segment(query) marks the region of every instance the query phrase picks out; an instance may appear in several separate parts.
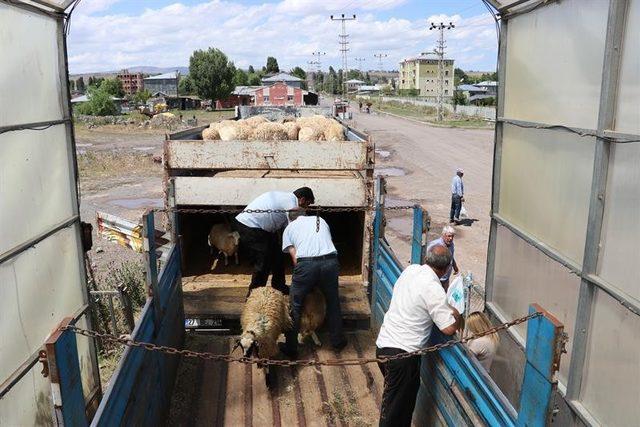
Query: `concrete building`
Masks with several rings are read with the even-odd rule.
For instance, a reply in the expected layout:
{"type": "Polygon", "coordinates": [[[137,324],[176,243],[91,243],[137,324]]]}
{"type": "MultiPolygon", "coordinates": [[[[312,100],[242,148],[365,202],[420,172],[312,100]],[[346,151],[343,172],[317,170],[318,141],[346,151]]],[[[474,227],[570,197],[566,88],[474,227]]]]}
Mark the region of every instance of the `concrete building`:
{"type": "Polygon", "coordinates": [[[178,88],[180,73],[176,71],[177,72],[172,72],[149,77],[144,79],[144,88],[153,94],[160,93],[171,96],[178,96],[178,88]]]}
{"type": "Polygon", "coordinates": [[[260,86],[236,86],[234,90],[228,98],[220,100],[216,100],[215,107],[216,109],[227,108],[232,108],[236,106],[249,105],[254,105],[255,97],[255,91],[260,88],[263,88],[260,86]]]}
{"type": "MultiPolygon", "coordinates": [[[[438,59],[433,56],[428,56],[423,53],[420,56],[406,59],[400,63],[400,72],[398,89],[403,90],[409,90],[414,89],[418,90],[418,95],[428,97],[438,97],[438,59]]],[[[452,97],[454,90],[454,59],[444,59],[444,89],[443,94],[445,98],[452,97]]]]}
{"type": "Polygon", "coordinates": [[[365,82],[360,80],[355,79],[351,79],[346,81],[347,88],[347,92],[352,93],[358,92],[358,90],[361,86],[365,84],[365,82]]]}
{"type": "Polygon", "coordinates": [[[282,82],[288,86],[302,89],[303,84],[304,80],[292,75],[285,73],[279,73],[269,77],[262,78],[261,81],[264,86],[269,86],[275,83],[282,82]]]}
{"type": "Polygon", "coordinates": [[[144,90],[144,75],[141,73],[130,73],[128,70],[124,69],[117,74],[117,78],[121,81],[125,94],[132,95],[140,91],[144,90]]]}
{"type": "Polygon", "coordinates": [[[303,105],[304,99],[303,101],[304,92],[301,88],[288,85],[281,81],[271,85],[258,88],[254,91],[254,105],[260,106],[263,105],[287,105],[298,106],[303,105]]]}

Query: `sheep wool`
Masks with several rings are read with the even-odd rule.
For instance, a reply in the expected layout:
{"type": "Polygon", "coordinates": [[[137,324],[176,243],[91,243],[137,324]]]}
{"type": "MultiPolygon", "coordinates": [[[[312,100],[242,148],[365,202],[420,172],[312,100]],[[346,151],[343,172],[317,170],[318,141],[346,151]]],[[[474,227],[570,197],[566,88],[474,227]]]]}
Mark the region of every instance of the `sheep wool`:
{"type": "Polygon", "coordinates": [[[240,121],[254,127],[255,127],[263,123],[266,123],[270,121],[265,117],[260,115],[256,115],[258,116],[253,116],[243,120],[240,121]]]}
{"type": "MultiPolygon", "coordinates": [[[[228,265],[228,256],[234,256],[236,266],[239,262],[238,257],[238,249],[240,236],[238,232],[232,230],[230,225],[223,223],[213,224],[208,237],[208,240],[210,247],[218,249],[218,251],[224,255],[225,266],[228,265]]],[[[216,257],[212,266],[211,270],[214,270],[218,262],[218,257],[216,257]]]]}
{"type": "Polygon", "coordinates": [[[244,123],[230,120],[226,120],[219,123],[218,130],[220,135],[220,139],[225,141],[240,140],[247,140],[251,138],[253,131],[252,127],[244,123]]]}
{"type": "Polygon", "coordinates": [[[324,136],[327,141],[344,141],[345,137],[343,127],[338,123],[334,122],[324,129],[324,136]]]}
{"type": "Polygon", "coordinates": [[[265,123],[258,124],[254,130],[252,138],[258,140],[266,140],[271,141],[288,140],[288,133],[287,129],[284,125],[279,123],[265,122],[265,123]]]}
{"type": "Polygon", "coordinates": [[[300,128],[298,135],[298,140],[303,141],[319,141],[324,140],[324,133],[322,127],[312,126],[304,126],[300,128]]]}
{"type": "Polygon", "coordinates": [[[287,133],[287,140],[298,140],[298,138],[300,127],[297,123],[296,123],[292,121],[290,122],[285,122],[283,125],[287,133]]]}
{"type": "Polygon", "coordinates": [[[318,288],[314,288],[305,298],[303,306],[303,311],[301,316],[299,329],[302,340],[311,335],[322,325],[325,319],[326,309],[326,301],[323,294],[318,288]]]}
{"type": "Polygon", "coordinates": [[[202,139],[205,140],[218,140],[220,139],[220,135],[218,130],[219,129],[210,127],[205,129],[204,129],[202,133],[202,139]]]}
{"type": "Polygon", "coordinates": [[[269,286],[264,286],[252,290],[246,302],[242,312],[240,321],[243,333],[241,336],[240,343],[246,352],[253,343],[257,344],[258,358],[271,358],[278,353],[277,341],[281,333],[291,328],[291,319],[288,310],[287,296],[269,286]]]}

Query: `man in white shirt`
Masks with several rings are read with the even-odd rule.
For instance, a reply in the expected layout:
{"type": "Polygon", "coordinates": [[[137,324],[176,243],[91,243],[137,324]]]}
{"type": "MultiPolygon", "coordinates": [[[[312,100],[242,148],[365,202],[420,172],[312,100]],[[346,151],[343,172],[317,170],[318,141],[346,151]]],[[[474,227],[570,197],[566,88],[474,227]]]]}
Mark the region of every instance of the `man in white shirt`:
{"type": "MultiPolygon", "coordinates": [[[[451,262],[450,252],[445,246],[437,245],[428,249],[426,257],[426,265],[411,265],[406,268],[395,283],[390,306],[385,315],[376,343],[376,357],[382,358],[419,350],[426,347],[434,324],[446,335],[452,335],[460,328],[461,317],[456,309],[448,305],[445,292],[440,283],[439,277],[445,274],[451,262]]],[[[415,355],[406,358],[389,361],[379,365],[385,379],[379,426],[410,426],[420,382],[420,355],[415,355]]]]}
{"type": "Polygon", "coordinates": [[[297,343],[300,319],[302,312],[304,300],[308,293],[315,287],[319,287],[326,299],[326,318],[329,329],[331,343],[334,350],[338,351],[346,347],[346,339],[343,333],[338,289],[339,283],[339,266],[337,252],[332,240],[329,227],[325,220],[316,216],[302,216],[300,211],[290,213],[291,222],[285,229],[283,234],[282,251],[290,253],[294,266],[290,295],[290,304],[291,316],[293,321],[291,330],[286,333],[286,344],[282,349],[283,353],[292,358],[297,358],[297,343]]]}
{"type": "Polygon", "coordinates": [[[451,189],[452,197],[451,201],[450,218],[450,223],[459,223],[460,219],[460,214],[462,206],[462,202],[464,202],[464,185],[462,180],[464,173],[463,169],[459,168],[456,171],[456,175],[452,178],[451,189]]]}
{"type": "Polygon", "coordinates": [[[250,260],[253,265],[253,272],[249,289],[249,294],[252,289],[266,285],[270,272],[272,276],[272,287],[288,295],[289,288],[285,285],[284,263],[283,255],[280,249],[280,239],[279,232],[284,228],[288,221],[287,212],[251,212],[251,210],[272,210],[287,211],[299,208],[305,208],[314,203],[314,196],[312,190],[307,187],[302,187],[292,193],[277,191],[268,192],[259,196],[248,205],[243,212],[236,216],[236,228],[240,235],[240,243],[247,252],[250,260]]]}

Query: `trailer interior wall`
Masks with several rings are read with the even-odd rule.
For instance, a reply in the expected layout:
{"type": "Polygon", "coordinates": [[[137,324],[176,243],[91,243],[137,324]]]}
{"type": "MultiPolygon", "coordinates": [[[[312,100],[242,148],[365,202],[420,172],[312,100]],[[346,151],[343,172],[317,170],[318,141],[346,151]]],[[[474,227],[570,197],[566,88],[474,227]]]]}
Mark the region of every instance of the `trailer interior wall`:
{"type": "MultiPolygon", "coordinates": [[[[556,420],[564,424],[632,425],[640,418],[640,290],[636,268],[640,251],[640,169],[640,111],[637,100],[640,93],[640,0],[567,0],[559,2],[528,1],[518,4],[512,12],[504,2],[494,1],[501,8],[500,64],[492,215],[487,274],[487,306],[497,321],[521,316],[530,302],[538,302],[549,309],[565,326],[569,336],[567,356],[563,356],[559,377],[559,414],[556,420]]],[[[526,329],[514,327],[504,341],[491,373],[511,400],[517,405],[526,329]]]]}
{"type": "MultiPolygon", "coordinates": [[[[81,248],[79,211],[76,186],[75,146],[72,136],[62,15],[48,13],[30,3],[17,2],[0,2],[0,50],[3,56],[0,71],[0,190],[2,197],[0,217],[0,384],[6,385],[20,378],[0,401],[0,417],[3,425],[49,424],[53,422],[50,378],[43,378],[37,355],[45,340],[63,318],[77,316],[79,327],[90,327],[85,312],[87,301],[83,253],[81,248]]],[[[85,402],[101,397],[96,355],[92,343],[86,337],[77,337],[85,402]]],[[[62,6],[64,2],[51,2],[62,6]]]]}

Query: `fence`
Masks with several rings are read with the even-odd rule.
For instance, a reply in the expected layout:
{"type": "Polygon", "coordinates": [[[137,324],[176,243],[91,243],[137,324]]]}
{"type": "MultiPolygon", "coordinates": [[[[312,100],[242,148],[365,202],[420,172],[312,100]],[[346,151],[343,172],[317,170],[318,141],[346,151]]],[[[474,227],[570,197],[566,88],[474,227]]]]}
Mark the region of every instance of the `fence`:
{"type": "MultiPolygon", "coordinates": [[[[445,103],[443,105],[444,109],[450,112],[468,116],[474,116],[489,120],[495,120],[496,114],[496,109],[493,107],[489,107],[469,105],[459,105],[455,106],[451,104],[445,103]]],[[[433,101],[429,101],[421,98],[405,97],[399,97],[383,96],[382,99],[384,102],[393,101],[418,106],[437,107],[437,103],[433,101]]],[[[379,96],[362,95],[358,95],[357,98],[362,99],[379,100],[379,96]]]]}

